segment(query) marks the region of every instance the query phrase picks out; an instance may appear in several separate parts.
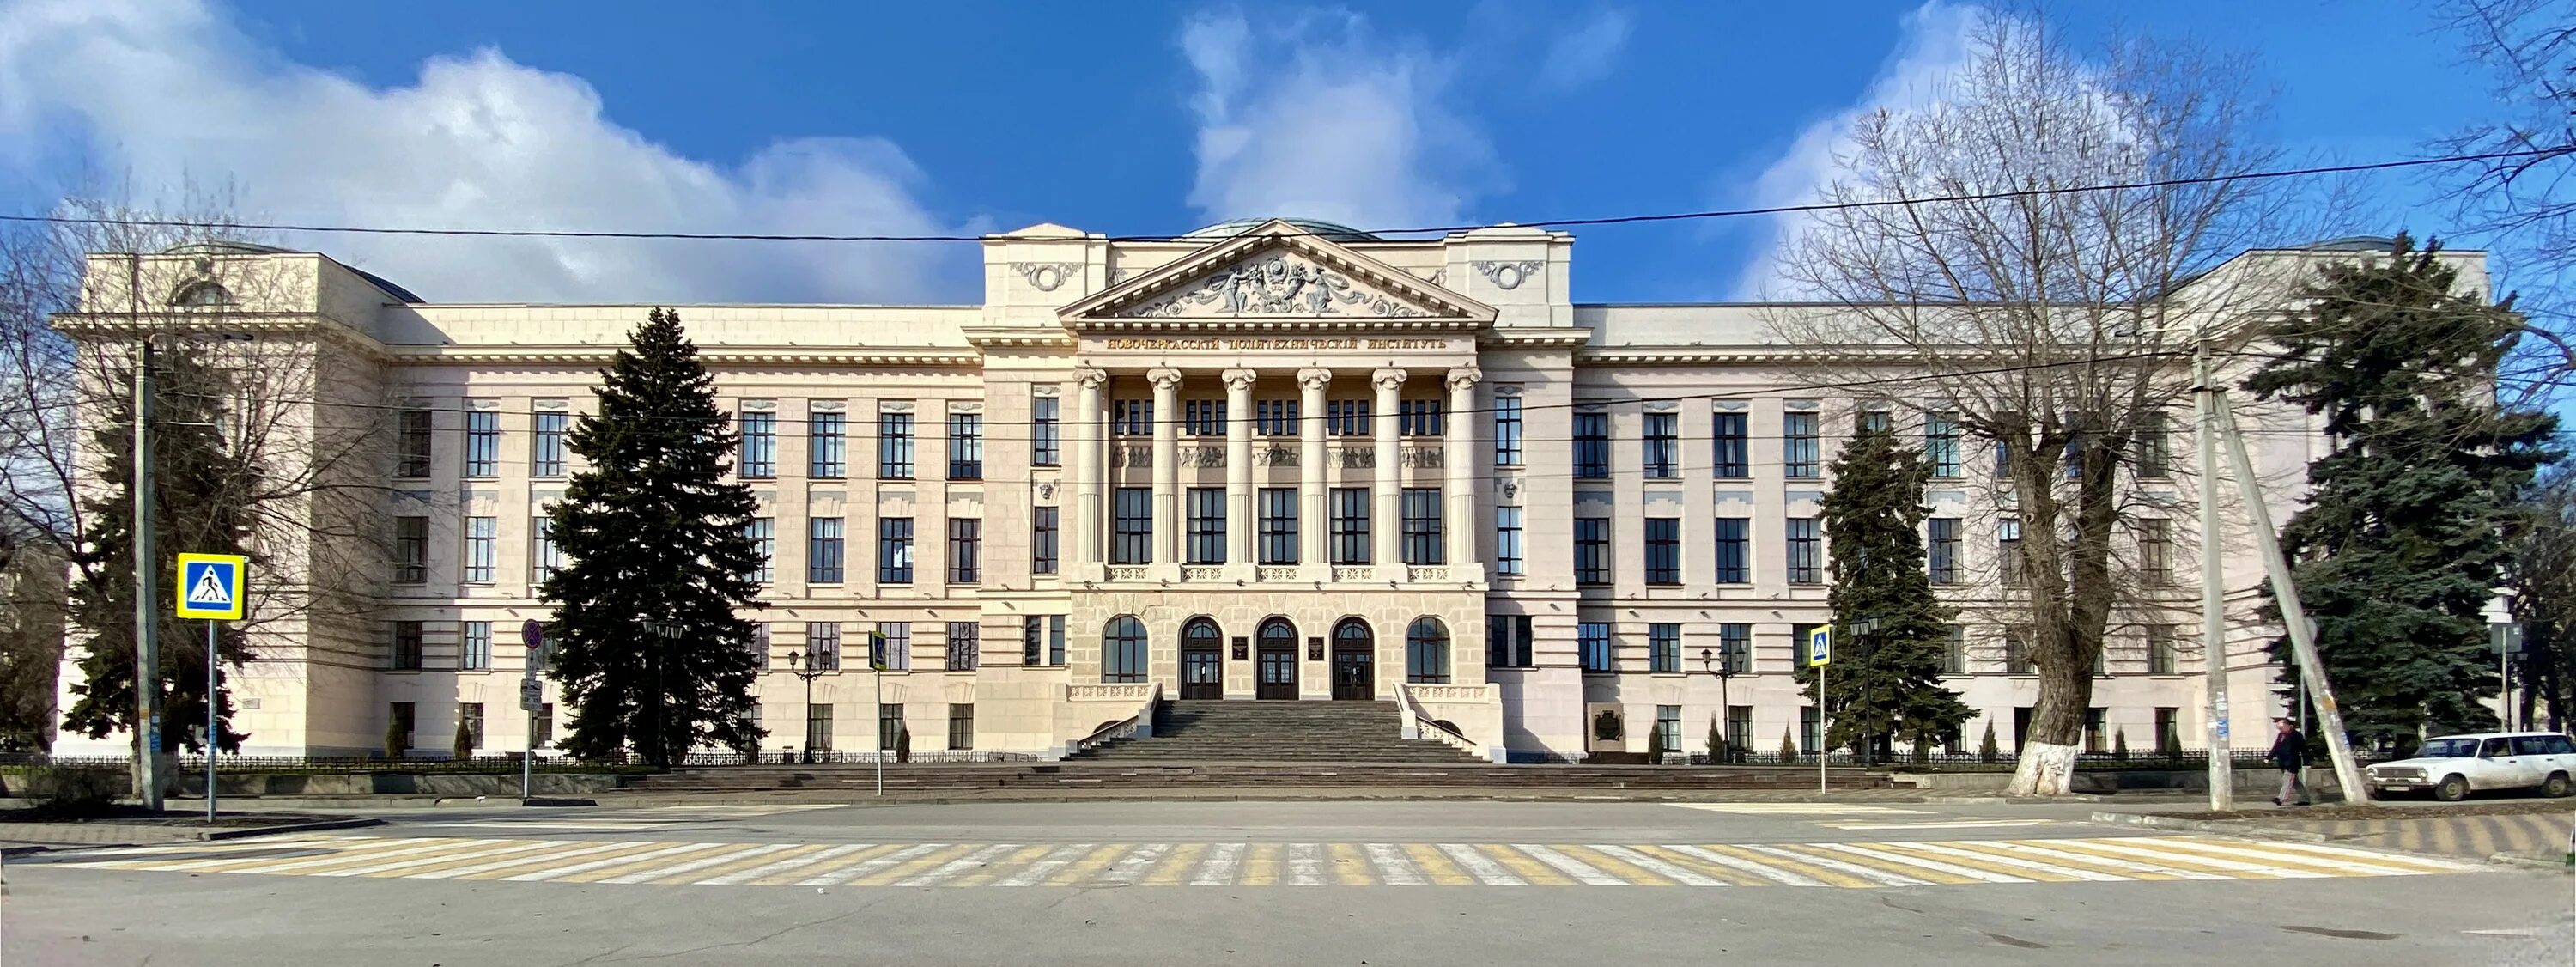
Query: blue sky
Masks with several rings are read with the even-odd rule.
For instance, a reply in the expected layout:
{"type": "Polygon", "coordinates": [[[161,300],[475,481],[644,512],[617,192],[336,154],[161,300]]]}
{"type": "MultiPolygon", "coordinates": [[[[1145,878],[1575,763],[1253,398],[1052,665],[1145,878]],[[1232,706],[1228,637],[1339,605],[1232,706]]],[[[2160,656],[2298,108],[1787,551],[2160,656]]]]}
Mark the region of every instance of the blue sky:
{"type": "MultiPolygon", "coordinates": [[[[1048,221],[1111,234],[1169,233],[1239,214],[1309,214],[1371,228],[1606,215],[1747,205],[1800,185],[1793,148],[1809,129],[1868,106],[1891,74],[1937,64],[1970,8],[1955,4],[1413,2],[1335,6],[1185,2],[868,4],[514,3],[394,4],[272,0],[236,7],[185,0],[10,0],[0,18],[0,209],[41,211],[79,171],[129,173],[139,196],[167,196],[180,182],[227,185],[246,217],[412,226],[860,232],[983,232],[1048,221]]],[[[2249,56],[2275,100],[2269,132],[2301,159],[2364,161],[2408,156],[2491,101],[2421,1],[2166,2],[2064,5],[2054,14],[2079,35],[2119,27],[2198,38],[2249,56]]],[[[976,297],[975,247],[600,243],[284,238],[334,253],[440,300],[968,301],[976,297]]],[[[1768,220],[1588,229],[1577,234],[1576,298],[1587,301],[1685,301],[1745,296],[1774,235],[1768,220]]],[[[2415,175],[2371,181],[2374,209],[2352,230],[2440,232],[2445,212],[2415,175]]]]}

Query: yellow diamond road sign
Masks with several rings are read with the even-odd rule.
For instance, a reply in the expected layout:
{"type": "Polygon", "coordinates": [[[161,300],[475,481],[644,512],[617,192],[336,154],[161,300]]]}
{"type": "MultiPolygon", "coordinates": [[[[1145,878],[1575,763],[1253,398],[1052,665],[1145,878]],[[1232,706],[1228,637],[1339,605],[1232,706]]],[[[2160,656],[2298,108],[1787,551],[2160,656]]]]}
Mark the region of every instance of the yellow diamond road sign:
{"type": "Polygon", "coordinates": [[[178,578],[176,616],[183,618],[239,620],[244,616],[244,593],[247,571],[247,558],[239,555],[201,554],[180,554],[177,558],[178,578]]]}

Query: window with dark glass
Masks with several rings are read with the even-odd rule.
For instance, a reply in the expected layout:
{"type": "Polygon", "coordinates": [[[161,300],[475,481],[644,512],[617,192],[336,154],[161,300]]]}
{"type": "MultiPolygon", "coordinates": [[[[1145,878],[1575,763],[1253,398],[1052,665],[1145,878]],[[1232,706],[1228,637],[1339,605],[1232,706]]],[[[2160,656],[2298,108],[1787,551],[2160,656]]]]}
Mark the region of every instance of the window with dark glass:
{"type": "Polygon", "coordinates": [[[2174,579],[2171,556],[2171,529],[2169,520],[2158,518],[2137,520],[2138,566],[2140,583],[2152,587],[2163,587],[2171,585],[2174,579]]]}
{"type": "Polygon", "coordinates": [[[879,413],[879,478],[884,479],[912,479],[915,475],[915,457],[914,416],[910,413],[879,413]]]}
{"type": "Polygon", "coordinates": [[[423,641],[423,621],[401,620],[390,622],[390,652],[391,668],[395,670],[418,670],[422,668],[423,641]]]}
{"type": "Polygon", "coordinates": [[[1813,412],[1788,412],[1783,414],[1784,476],[1791,479],[1813,479],[1820,476],[1817,414],[1813,412]]]}
{"type": "Polygon", "coordinates": [[[948,749],[954,751],[972,750],[974,746],[975,724],[975,705],[971,703],[949,703],[948,707],[948,749]]]}
{"type": "Polygon", "coordinates": [[[1713,433],[1714,445],[1713,476],[1720,479],[1741,479],[1749,477],[1747,414],[1740,412],[1717,412],[1713,418],[1713,433]]]}
{"type": "Polygon", "coordinates": [[[879,703],[878,708],[878,752],[896,752],[901,735],[909,731],[905,724],[904,707],[902,703],[879,703]]]}
{"type": "Polygon", "coordinates": [[[870,655],[871,667],[888,671],[909,671],[912,648],[910,621],[896,622],[878,622],[875,627],[875,633],[870,642],[870,655]]]}
{"type": "Polygon", "coordinates": [[[465,518],[465,545],[460,580],[465,583],[486,584],[494,582],[496,575],[497,541],[497,519],[485,515],[465,518]]]}
{"type": "Polygon", "coordinates": [[[1752,625],[1745,623],[1727,623],[1719,625],[1719,659],[1722,667],[1732,673],[1749,673],[1752,669],[1752,625]]]}
{"type": "Polygon", "coordinates": [[[1934,479],[1955,479],[1963,476],[1961,449],[1961,430],[1954,412],[1938,411],[1927,415],[1924,428],[1925,440],[1925,458],[1934,479]]]}
{"type": "Polygon", "coordinates": [[[842,645],[842,625],[837,622],[807,622],[805,626],[808,668],[820,670],[837,670],[841,667],[842,645]]]}
{"type": "Polygon", "coordinates": [[[1255,401],[1256,411],[1256,433],[1265,436],[1295,436],[1300,433],[1299,418],[1300,400],[1293,399],[1265,399],[1255,401]]]}
{"type": "Polygon", "coordinates": [[[1643,475],[1650,479],[1669,479],[1679,477],[1680,446],[1678,436],[1678,414],[1670,412],[1652,412],[1643,414],[1643,475]]]}
{"type": "Polygon", "coordinates": [[[1679,752],[1684,748],[1681,743],[1681,705],[1657,705],[1654,726],[1657,736],[1662,740],[1661,745],[1670,754],[1679,752]]]}
{"type": "Polygon", "coordinates": [[[1133,615],[1120,615],[1107,622],[1103,629],[1102,680],[1106,683],[1129,683],[1146,681],[1148,673],[1147,639],[1144,624],[1133,615]]]}
{"type": "Polygon", "coordinates": [[[842,517],[809,519],[808,582],[813,583],[841,583],[844,579],[843,547],[844,541],[842,517]]]}
{"type": "Polygon", "coordinates": [[[1962,539],[1959,518],[1933,517],[1926,520],[1927,536],[1927,569],[1931,583],[1944,585],[1960,583],[1962,575],[1962,539]]]}
{"type": "Polygon", "coordinates": [[[1153,429],[1153,401],[1149,399],[1125,399],[1112,401],[1112,432],[1121,435],[1149,435],[1153,429]]]}
{"type": "Polygon", "coordinates": [[[1399,401],[1399,421],[1400,435],[1408,437],[1439,436],[1443,434],[1443,410],[1441,401],[1434,399],[1410,399],[1399,401]]]}
{"type": "Polygon", "coordinates": [[[1579,412],[1572,415],[1573,423],[1575,476],[1579,478],[1598,479],[1609,477],[1609,414],[1597,412],[1579,412]]]}
{"type": "Polygon", "coordinates": [[[1961,675],[1967,672],[1965,652],[1965,629],[1963,625],[1951,624],[1945,626],[1945,646],[1942,673],[1950,675],[1961,675]]]}
{"type": "Polygon", "coordinates": [[[948,480],[981,480],[983,475],[981,415],[976,413],[951,413],[948,419],[948,480]]]}
{"type": "Polygon", "coordinates": [[[2148,672],[2152,674],[2167,675],[2176,673],[2175,630],[2171,625],[2151,624],[2143,627],[2148,653],[2148,672]]]}
{"type": "Polygon", "coordinates": [[[1332,562],[1341,565],[1363,565],[1371,562],[1370,531],[1370,489],[1364,488],[1333,488],[1329,491],[1332,562]]]}
{"type": "Polygon", "coordinates": [[[1059,466],[1061,459],[1060,412],[1061,399],[1054,396],[1032,397],[1031,440],[1032,464],[1038,466],[1059,466]]]}
{"type": "Polygon", "coordinates": [[[1523,400],[1516,396],[1497,396],[1494,401],[1494,463],[1498,466],[1518,466],[1523,464],[1523,400]]]}
{"type": "Polygon", "coordinates": [[[911,518],[888,517],[879,519],[879,583],[906,584],[913,580],[913,556],[914,522],[911,518]]]}
{"type": "Polygon", "coordinates": [[[1259,521],[1259,562],[1268,565],[1297,564],[1299,551],[1298,516],[1298,490],[1294,488],[1262,488],[1257,493],[1259,521]]]}
{"type": "Polygon", "coordinates": [[[1226,489],[1221,487],[1191,487],[1184,491],[1186,527],[1185,532],[1185,562],[1192,564],[1223,564],[1226,558],[1227,528],[1226,489]]]}
{"type": "Polygon", "coordinates": [[[1528,615],[1488,615],[1489,640],[1488,663],[1490,667],[1507,668],[1525,668],[1534,665],[1534,629],[1532,617],[1528,615]]]}
{"type": "Polygon", "coordinates": [[[846,412],[809,412],[808,419],[809,476],[818,479],[835,479],[845,477],[847,473],[846,436],[846,412]]]}
{"type": "Polygon", "coordinates": [[[1402,527],[1402,545],[1405,562],[1410,565],[1438,565],[1444,563],[1444,550],[1441,488],[1403,488],[1401,495],[1402,527]]]}
{"type": "Polygon", "coordinates": [[[466,413],[466,439],[464,475],[468,477],[490,477],[498,475],[500,443],[499,412],[477,409],[466,413]]]}
{"type": "Polygon", "coordinates": [[[1067,617],[1063,615],[1053,615],[1048,617],[1048,664],[1052,666],[1062,666],[1066,664],[1066,627],[1067,617]]]}
{"type": "Polygon", "coordinates": [[[1810,584],[1821,583],[1823,579],[1822,544],[1818,519],[1811,517],[1793,517],[1786,520],[1787,548],[1787,581],[1793,584],[1810,584]]]}
{"type": "Polygon", "coordinates": [[[1371,402],[1366,399],[1327,400],[1327,430],[1329,435],[1340,437],[1372,436],[1371,415],[1371,402]]]}
{"type": "Polygon", "coordinates": [[[1426,616],[1415,620],[1408,627],[1406,639],[1407,667],[1407,682],[1417,684],[1446,684],[1450,682],[1450,639],[1446,627],[1437,619],[1426,616]]]}
{"type": "Polygon", "coordinates": [[[1680,540],[1680,519],[1668,517],[1644,518],[1645,563],[1645,583],[1656,585],[1676,585],[1682,583],[1680,540]]]}
{"type": "Polygon", "coordinates": [[[980,625],[974,621],[947,622],[946,653],[945,669],[951,671],[972,671],[978,669],[980,662],[980,625]]]}
{"type": "Polygon", "coordinates": [[[740,413],[739,420],[741,431],[738,446],[737,477],[744,479],[762,479],[774,477],[776,473],[775,460],[776,445],[775,432],[775,412],[760,411],[740,413]]]}
{"type": "Polygon", "coordinates": [[[1043,664],[1042,640],[1043,636],[1043,616],[1029,615],[1022,617],[1022,665],[1027,666],[1038,666],[1043,664]]]}
{"type": "Polygon", "coordinates": [[[459,668],[463,670],[488,670],[491,666],[491,650],[492,644],[491,623],[487,621],[467,621],[460,624],[462,646],[460,651],[459,668]]]}
{"type": "Polygon", "coordinates": [[[2005,629],[2003,636],[2003,646],[2005,673],[2015,675],[2035,674],[2035,667],[2030,658],[2027,643],[2027,630],[2015,627],[2005,629]]]}
{"type": "MultiPolygon", "coordinates": [[[[562,559],[551,532],[551,521],[549,517],[539,516],[531,519],[531,542],[529,558],[530,569],[529,582],[534,586],[552,578],[562,565],[562,559]]],[[[764,544],[760,579],[766,581],[767,563],[764,544]]],[[[755,519],[754,523],[766,523],[768,518],[755,519]]]]}
{"type": "Polygon", "coordinates": [[[980,518],[957,517],[947,520],[948,539],[947,544],[947,579],[949,583],[970,584],[980,582],[980,518]]]}
{"type": "Polygon", "coordinates": [[[1518,506],[1497,506],[1495,510],[1495,522],[1496,574],[1506,576],[1525,574],[1525,562],[1523,542],[1523,508],[1518,506]]]}
{"type": "Polygon", "coordinates": [[[1893,425],[1892,414],[1886,409],[1871,408],[1859,411],[1855,416],[1855,430],[1862,433],[1889,430],[1893,425]]]}
{"type": "Polygon", "coordinates": [[[421,478],[430,476],[433,450],[432,414],[429,410],[407,409],[398,413],[395,477],[421,478]]]}
{"type": "Polygon", "coordinates": [[[1044,575],[1057,574],[1059,565],[1059,531],[1060,509],[1056,506],[1032,506],[1031,569],[1033,574],[1044,575]]]}
{"type": "Polygon", "coordinates": [[[540,410],[532,412],[531,477],[559,477],[566,473],[566,450],[565,441],[569,414],[561,410],[540,410]]]}
{"type": "Polygon", "coordinates": [[[428,544],[428,518],[424,516],[404,516],[394,518],[393,561],[393,583],[417,584],[426,582],[426,552],[428,544]]]}
{"type": "Polygon", "coordinates": [[[1152,512],[1152,489],[1143,487],[1120,487],[1113,491],[1113,524],[1109,564],[1145,564],[1151,562],[1152,512]]]}
{"type": "Polygon", "coordinates": [[[1715,519],[1716,554],[1715,559],[1715,582],[1734,584],[1751,582],[1749,519],[1740,517],[1720,517],[1715,519]]]}
{"type": "Polygon", "coordinates": [[[1578,584],[1609,584],[1611,579],[1610,540],[1610,517],[1582,517],[1575,519],[1575,578],[1578,584]]]}
{"type": "Polygon", "coordinates": [[[1605,622],[1579,622],[1577,627],[1578,633],[1578,650],[1582,671],[1590,673],[1607,673],[1613,671],[1611,636],[1611,626],[1605,622]]]}
{"type": "Polygon", "coordinates": [[[2170,477],[2167,416],[2161,411],[2151,411],[2140,416],[2135,432],[2135,475],[2142,479],[2162,479],[2170,477]]]}
{"type": "Polygon", "coordinates": [[[1997,538],[1998,564],[2001,574],[2001,584],[2006,587],[2017,587],[2023,584],[2026,576],[2021,551],[2021,522],[2012,516],[1997,520],[1997,538]]]}
{"type": "Polygon", "coordinates": [[[1650,673],[1681,673],[1681,626],[1677,623],[1649,623],[1648,634],[1650,673]]]}
{"type": "Polygon", "coordinates": [[[1184,423],[1181,434],[1191,436],[1224,436],[1226,432],[1226,401],[1219,399],[1193,399],[1184,401],[1184,423]]]}

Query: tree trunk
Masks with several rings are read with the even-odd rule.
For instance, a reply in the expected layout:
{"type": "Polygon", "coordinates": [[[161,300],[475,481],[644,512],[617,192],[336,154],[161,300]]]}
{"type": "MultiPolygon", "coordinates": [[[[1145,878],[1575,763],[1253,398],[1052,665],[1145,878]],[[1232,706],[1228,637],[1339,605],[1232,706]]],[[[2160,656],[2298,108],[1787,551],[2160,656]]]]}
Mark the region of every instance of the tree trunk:
{"type": "Polygon", "coordinates": [[[2060,662],[2043,663],[2036,670],[2041,680],[2040,694],[2020,750],[2016,773],[2005,794],[2011,796],[2051,796],[2071,793],[2074,768],[2081,745],[2092,683],[2089,665],[2060,662]]]}

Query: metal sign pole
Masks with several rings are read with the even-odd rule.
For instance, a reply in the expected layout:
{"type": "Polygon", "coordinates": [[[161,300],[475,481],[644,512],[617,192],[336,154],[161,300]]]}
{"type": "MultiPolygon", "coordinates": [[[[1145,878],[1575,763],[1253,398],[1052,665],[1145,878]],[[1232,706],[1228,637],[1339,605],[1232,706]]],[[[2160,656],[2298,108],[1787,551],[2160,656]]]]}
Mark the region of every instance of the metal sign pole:
{"type": "Polygon", "coordinates": [[[207,684],[205,744],[206,766],[206,820],[211,825],[216,821],[218,796],[216,755],[219,739],[219,697],[217,643],[217,621],[210,619],[206,621],[207,684]]]}
{"type": "Polygon", "coordinates": [[[1819,793],[1828,792],[1827,777],[1826,737],[1829,733],[1830,725],[1826,713],[1826,665],[1820,664],[1816,666],[1817,677],[1819,734],[1815,743],[1819,766],[1819,793]]]}

